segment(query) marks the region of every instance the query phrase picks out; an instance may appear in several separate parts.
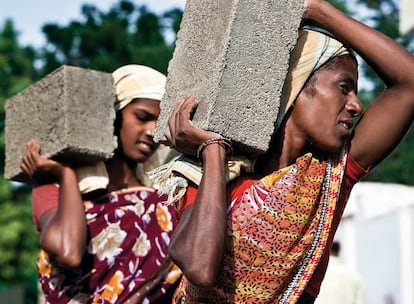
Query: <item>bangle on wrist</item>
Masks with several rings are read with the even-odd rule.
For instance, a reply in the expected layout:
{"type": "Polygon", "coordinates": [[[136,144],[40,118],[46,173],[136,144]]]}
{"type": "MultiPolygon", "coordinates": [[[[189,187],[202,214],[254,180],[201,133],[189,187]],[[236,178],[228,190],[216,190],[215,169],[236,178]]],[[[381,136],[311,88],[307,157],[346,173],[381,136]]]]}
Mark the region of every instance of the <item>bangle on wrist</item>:
{"type": "Polygon", "coordinates": [[[229,157],[232,155],[233,151],[233,149],[232,144],[230,140],[223,137],[218,137],[220,138],[212,138],[207,140],[201,144],[199,146],[197,150],[197,157],[201,162],[202,157],[202,153],[205,148],[209,145],[213,144],[217,144],[221,146],[225,149],[226,153],[226,156],[229,157]]]}

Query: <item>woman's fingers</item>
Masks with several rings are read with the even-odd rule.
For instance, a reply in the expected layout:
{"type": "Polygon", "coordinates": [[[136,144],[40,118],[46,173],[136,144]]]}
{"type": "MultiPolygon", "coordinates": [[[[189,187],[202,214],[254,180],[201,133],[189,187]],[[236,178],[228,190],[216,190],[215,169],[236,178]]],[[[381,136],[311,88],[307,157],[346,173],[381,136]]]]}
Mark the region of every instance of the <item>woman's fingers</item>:
{"type": "Polygon", "coordinates": [[[194,111],[198,104],[198,102],[195,97],[194,95],[190,95],[181,106],[179,111],[180,119],[183,121],[191,121],[190,118],[193,111],[194,111]]]}
{"type": "Polygon", "coordinates": [[[180,100],[176,105],[173,110],[168,121],[168,126],[166,132],[166,136],[172,145],[175,145],[175,136],[177,120],[177,114],[179,111],[184,100],[180,100]]]}
{"type": "Polygon", "coordinates": [[[193,94],[184,99],[178,102],[173,111],[168,122],[168,127],[166,130],[165,135],[168,140],[178,151],[186,154],[195,155],[197,149],[201,143],[210,138],[220,136],[213,132],[207,131],[197,127],[191,121],[192,116],[199,103],[193,94]]]}
{"type": "Polygon", "coordinates": [[[33,140],[29,140],[26,145],[26,148],[24,153],[22,159],[20,166],[21,170],[36,183],[53,182],[57,181],[61,179],[63,173],[63,169],[64,165],[56,161],[40,156],[40,146],[37,142],[33,140]]]}
{"type": "Polygon", "coordinates": [[[20,167],[22,171],[22,172],[31,177],[33,174],[34,173],[31,166],[29,165],[24,161],[23,160],[20,166],[20,167]]]}
{"type": "Polygon", "coordinates": [[[193,126],[191,119],[192,114],[198,105],[198,101],[195,99],[194,95],[190,95],[180,106],[180,108],[177,114],[176,125],[176,134],[186,134],[188,131],[187,127],[188,128],[189,126],[193,126]]]}
{"type": "Polygon", "coordinates": [[[172,136],[173,136],[175,141],[176,141],[177,134],[180,132],[181,120],[180,122],[181,117],[181,113],[183,104],[185,103],[187,99],[180,101],[177,105],[177,110],[174,114],[174,129],[170,131],[173,131],[172,136]]]}
{"type": "Polygon", "coordinates": [[[27,142],[25,151],[22,157],[22,159],[20,167],[23,172],[30,177],[32,177],[35,171],[36,167],[36,159],[35,154],[39,152],[39,147],[36,142],[36,141],[32,139],[27,142]]]}
{"type": "Polygon", "coordinates": [[[178,102],[174,108],[172,112],[168,121],[168,126],[165,135],[171,144],[176,145],[177,134],[183,134],[183,131],[186,126],[191,123],[190,118],[191,114],[198,103],[192,94],[185,99],[178,102]]]}
{"type": "Polygon", "coordinates": [[[44,158],[40,155],[40,146],[35,140],[31,139],[26,143],[26,149],[22,158],[21,169],[27,174],[31,176],[37,172],[37,171],[48,170],[50,166],[54,165],[54,162],[44,158]]]}
{"type": "Polygon", "coordinates": [[[173,145],[175,144],[172,141],[170,128],[168,125],[167,127],[164,134],[168,142],[172,144],[173,145]]]}

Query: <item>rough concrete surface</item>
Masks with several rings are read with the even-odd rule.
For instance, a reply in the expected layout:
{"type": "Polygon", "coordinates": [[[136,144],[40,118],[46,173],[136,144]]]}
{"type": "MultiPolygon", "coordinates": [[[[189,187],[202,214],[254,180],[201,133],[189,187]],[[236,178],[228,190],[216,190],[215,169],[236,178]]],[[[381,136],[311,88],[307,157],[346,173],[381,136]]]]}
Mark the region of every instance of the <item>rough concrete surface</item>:
{"type": "Polygon", "coordinates": [[[25,143],[33,137],[40,145],[42,155],[48,158],[79,164],[92,164],[111,157],[116,146],[116,139],[113,135],[113,123],[115,116],[113,105],[115,97],[112,75],[108,73],[69,66],[62,66],[45,77],[6,101],[5,110],[6,114],[5,139],[6,146],[5,173],[5,178],[16,181],[29,182],[23,175],[20,169],[21,158],[25,150],[25,143]]]}
{"type": "Polygon", "coordinates": [[[163,142],[168,119],[176,103],[190,94],[194,94],[200,102],[192,121],[201,128],[217,132],[231,139],[240,148],[249,153],[261,153],[267,150],[275,126],[275,122],[282,107],[280,98],[289,63],[290,53],[296,42],[303,11],[303,0],[234,0],[224,1],[202,0],[187,0],[185,9],[172,60],[169,62],[166,92],[161,103],[161,111],[154,140],[163,142]]]}

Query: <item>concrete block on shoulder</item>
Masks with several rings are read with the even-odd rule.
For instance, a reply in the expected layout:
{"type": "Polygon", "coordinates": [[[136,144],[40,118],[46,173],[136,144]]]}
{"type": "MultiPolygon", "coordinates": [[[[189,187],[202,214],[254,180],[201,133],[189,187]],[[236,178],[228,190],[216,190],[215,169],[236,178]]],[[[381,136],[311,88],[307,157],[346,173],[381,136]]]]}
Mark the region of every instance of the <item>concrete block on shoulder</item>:
{"type": "Polygon", "coordinates": [[[277,117],[284,109],[281,99],[282,92],[289,65],[290,54],[296,43],[303,12],[303,0],[233,0],[223,1],[203,0],[187,1],[173,57],[169,64],[166,91],[161,104],[161,111],[154,140],[163,142],[168,119],[176,103],[190,94],[194,94],[200,102],[192,121],[201,128],[217,132],[231,139],[241,149],[249,153],[262,153],[267,150],[274,130],[277,117]]]}
{"type": "Polygon", "coordinates": [[[20,167],[22,157],[28,140],[33,138],[40,144],[42,156],[53,159],[78,164],[92,164],[110,158],[117,145],[116,139],[113,134],[113,124],[115,117],[115,111],[113,106],[115,98],[115,90],[111,74],[93,70],[64,65],[6,101],[5,109],[6,115],[5,138],[5,178],[16,181],[29,182],[22,173],[20,167]]]}

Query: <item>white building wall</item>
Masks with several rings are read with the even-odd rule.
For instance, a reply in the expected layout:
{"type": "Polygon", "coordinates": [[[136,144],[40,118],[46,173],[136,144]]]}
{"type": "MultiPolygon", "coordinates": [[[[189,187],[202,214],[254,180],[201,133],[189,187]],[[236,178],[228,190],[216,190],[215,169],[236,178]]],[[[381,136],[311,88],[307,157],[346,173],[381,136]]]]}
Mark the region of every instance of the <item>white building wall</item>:
{"type": "Polygon", "coordinates": [[[356,185],[351,195],[342,220],[335,238],[340,241],[342,246],[341,258],[349,267],[358,270],[365,281],[367,288],[367,304],[414,304],[414,187],[392,184],[362,182],[356,185]]]}
{"type": "Polygon", "coordinates": [[[368,303],[394,304],[401,303],[401,290],[400,271],[401,267],[400,260],[400,255],[401,247],[399,244],[398,231],[399,233],[398,218],[394,213],[380,217],[360,222],[357,229],[359,232],[357,236],[357,241],[358,247],[357,251],[358,261],[358,269],[365,281],[367,290],[366,298],[368,303]]]}
{"type": "Polygon", "coordinates": [[[414,303],[414,286],[412,286],[414,281],[414,215],[414,206],[410,206],[410,207],[399,210],[400,224],[400,241],[401,247],[400,258],[402,267],[400,282],[409,282],[413,283],[411,286],[407,285],[407,288],[402,288],[401,293],[402,303],[414,303]]]}
{"type": "Polygon", "coordinates": [[[414,27],[414,1],[412,0],[400,0],[400,32],[403,34],[413,29],[414,27]]]}

